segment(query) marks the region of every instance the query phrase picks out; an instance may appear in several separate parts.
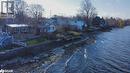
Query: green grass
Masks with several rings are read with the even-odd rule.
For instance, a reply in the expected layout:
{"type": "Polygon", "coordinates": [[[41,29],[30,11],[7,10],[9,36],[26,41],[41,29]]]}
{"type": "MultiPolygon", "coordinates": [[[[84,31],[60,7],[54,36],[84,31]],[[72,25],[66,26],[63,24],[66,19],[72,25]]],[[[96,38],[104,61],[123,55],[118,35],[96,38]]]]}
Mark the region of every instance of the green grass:
{"type": "Polygon", "coordinates": [[[47,40],[49,40],[47,38],[43,37],[35,39],[32,40],[28,40],[27,43],[26,41],[27,45],[30,45],[28,46],[33,45],[39,44],[46,41],[47,40]]]}
{"type": "Polygon", "coordinates": [[[81,33],[73,31],[72,31],[67,32],[73,35],[73,36],[77,36],[81,35],[81,33]]]}

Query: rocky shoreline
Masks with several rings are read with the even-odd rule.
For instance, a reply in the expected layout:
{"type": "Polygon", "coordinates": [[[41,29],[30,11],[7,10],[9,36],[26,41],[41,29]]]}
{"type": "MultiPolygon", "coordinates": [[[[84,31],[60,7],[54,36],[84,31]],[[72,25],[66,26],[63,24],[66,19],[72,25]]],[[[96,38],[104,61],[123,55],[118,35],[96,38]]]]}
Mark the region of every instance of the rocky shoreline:
{"type": "Polygon", "coordinates": [[[18,57],[11,60],[7,60],[3,62],[0,62],[1,66],[1,69],[13,69],[14,71],[14,73],[21,73],[30,72],[35,73],[35,72],[39,73],[39,72],[36,71],[41,71],[40,73],[43,72],[46,70],[47,70],[48,67],[54,63],[66,57],[67,56],[68,56],[72,55],[75,51],[76,50],[80,47],[84,45],[85,44],[89,44],[94,42],[94,39],[87,37],[86,38],[71,42],[72,43],[64,44],[63,46],[57,47],[55,49],[40,53],[39,54],[34,56],[18,57]],[[40,70],[36,70],[39,69],[42,67],[42,69],[40,70]]]}

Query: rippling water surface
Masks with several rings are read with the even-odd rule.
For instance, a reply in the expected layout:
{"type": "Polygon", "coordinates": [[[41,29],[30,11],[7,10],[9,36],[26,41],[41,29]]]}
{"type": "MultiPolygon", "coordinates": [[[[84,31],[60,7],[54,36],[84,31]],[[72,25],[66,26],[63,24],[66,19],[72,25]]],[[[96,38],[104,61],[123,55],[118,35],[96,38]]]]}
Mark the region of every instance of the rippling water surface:
{"type": "Polygon", "coordinates": [[[130,26],[128,26],[122,29],[115,29],[109,32],[105,32],[100,34],[96,36],[96,40],[94,44],[87,46],[83,47],[76,53],[75,54],[70,61],[66,69],[66,73],[130,73],[130,26]]]}

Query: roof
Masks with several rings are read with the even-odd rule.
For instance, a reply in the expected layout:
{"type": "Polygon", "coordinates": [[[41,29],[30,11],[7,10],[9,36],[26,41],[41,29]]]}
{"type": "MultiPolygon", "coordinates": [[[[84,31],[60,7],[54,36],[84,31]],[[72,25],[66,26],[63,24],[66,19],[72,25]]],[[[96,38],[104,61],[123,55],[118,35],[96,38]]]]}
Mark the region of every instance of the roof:
{"type": "Polygon", "coordinates": [[[7,24],[7,26],[15,28],[16,27],[28,27],[30,25],[24,24],[7,24]]]}

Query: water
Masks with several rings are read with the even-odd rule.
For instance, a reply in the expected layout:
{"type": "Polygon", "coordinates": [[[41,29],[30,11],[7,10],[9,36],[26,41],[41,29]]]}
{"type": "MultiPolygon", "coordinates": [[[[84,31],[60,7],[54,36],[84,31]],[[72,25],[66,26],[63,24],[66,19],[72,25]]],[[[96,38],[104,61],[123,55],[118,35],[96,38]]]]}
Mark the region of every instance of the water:
{"type": "Polygon", "coordinates": [[[69,57],[69,56],[58,62],[57,62],[49,68],[48,69],[46,73],[130,73],[130,26],[127,26],[127,27],[120,29],[115,29],[109,32],[104,32],[93,37],[96,39],[94,43],[90,45],[87,45],[83,46],[77,50],[74,54],[69,57]]]}
{"type": "Polygon", "coordinates": [[[81,48],[73,57],[70,61],[68,65],[65,70],[66,70],[66,73],[130,73],[130,26],[129,26],[122,29],[115,29],[110,32],[105,32],[98,35],[97,35],[95,43],[91,45],[87,45],[81,48]]]}

